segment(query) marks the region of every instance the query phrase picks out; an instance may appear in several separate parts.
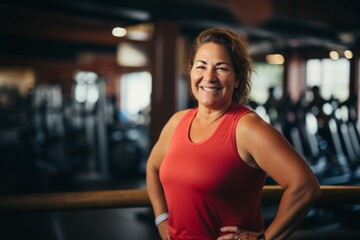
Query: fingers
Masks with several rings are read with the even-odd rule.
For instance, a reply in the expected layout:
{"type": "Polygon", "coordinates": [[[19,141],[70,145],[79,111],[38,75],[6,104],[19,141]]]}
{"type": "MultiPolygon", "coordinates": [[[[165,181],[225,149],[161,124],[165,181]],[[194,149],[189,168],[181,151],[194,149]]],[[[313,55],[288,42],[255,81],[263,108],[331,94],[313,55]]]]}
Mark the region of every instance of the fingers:
{"type": "Polygon", "coordinates": [[[255,234],[251,232],[248,232],[240,234],[233,233],[224,235],[216,239],[219,240],[254,240],[256,239],[258,234],[255,234]]]}
{"type": "Polygon", "coordinates": [[[221,237],[217,238],[217,240],[238,240],[240,239],[238,234],[229,234],[225,235],[221,237]]]}
{"type": "Polygon", "coordinates": [[[257,232],[248,231],[237,226],[225,226],[220,229],[220,231],[224,233],[228,233],[218,238],[217,240],[239,240],[256,239],[259,233],[257,232]]]}
{"type": "Polygon", "coordinates": [[[240,239],[238,235],[242,233],[246,231],[245,230],[240,228],[237,226],[225,226],[220,229],[220,231],[226,233],[230,233],[218,238],[217,240],[235,240],[240,239]]]}
{"type": "Polygon", "coordinates": [[[223,227],[219,230],[222,232],[228,232],[241,234],[240,233],[246,232],[246,230],[242,229],[237,226],[227,226],[223,227]]]}
{"type": "Polygon", "coordinates": [[[164,240],[171,240],[169,234],[165,234],[167,235],[161,235],[161,239],[164,240]]]}

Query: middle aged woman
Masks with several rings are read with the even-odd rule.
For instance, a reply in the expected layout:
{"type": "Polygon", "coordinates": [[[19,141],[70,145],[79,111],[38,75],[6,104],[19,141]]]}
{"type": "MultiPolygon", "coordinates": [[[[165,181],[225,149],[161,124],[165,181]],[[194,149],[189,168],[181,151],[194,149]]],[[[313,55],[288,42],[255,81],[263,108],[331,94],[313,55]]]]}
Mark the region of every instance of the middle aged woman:
{"type": "Polygon", "coordinates": [[[189,67],[192,92],[199,106],[175,113],[164,127],[158,140],[151,152],[147,165],[147,183],[149,195],[156,218],[155,221],[162,239],[182,240],[189,239],[201,240],[220,239],[286,239],[295,231],[320,193],[319,183],[306,162],[294,149],[279,132],[264,121],[254,112],[245,106],[250,89],[250,77],[252,65],[246,46],[239,36],[231,30],[214,28],[203,31],[195,40],[191,53],[189,67]],[[272,177],[284,190],[276,216],[270,225],[265,228],[261,212],[261,191],[265,182],[266,173],[272,177]]]}

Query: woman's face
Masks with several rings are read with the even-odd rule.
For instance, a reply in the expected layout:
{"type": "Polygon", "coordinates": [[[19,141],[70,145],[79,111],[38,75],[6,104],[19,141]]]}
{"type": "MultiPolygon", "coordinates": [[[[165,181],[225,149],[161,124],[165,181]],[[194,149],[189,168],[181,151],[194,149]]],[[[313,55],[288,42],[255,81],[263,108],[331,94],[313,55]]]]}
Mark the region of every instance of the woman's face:
{"type": "Polygon", "coordinates": [[[194,63],[191,69],[190,75],[191,79],[191,88],[193,93],[199,104],[209,107],[214,108],[226,105],[232,101],[232,96],[234,88],[238,87],[239,83],[235,78],[234,68],[230,56],[224,47],[215,43],[206,43],[199,48],[195,56],[194,63]]]}

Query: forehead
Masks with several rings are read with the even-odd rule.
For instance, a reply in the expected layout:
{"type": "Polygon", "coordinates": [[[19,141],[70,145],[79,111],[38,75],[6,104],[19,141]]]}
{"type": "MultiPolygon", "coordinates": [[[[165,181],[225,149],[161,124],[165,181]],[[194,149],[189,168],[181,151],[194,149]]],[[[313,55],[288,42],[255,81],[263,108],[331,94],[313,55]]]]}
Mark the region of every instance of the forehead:
{"type": "Polygon", "coordinates": [[[219,44],[213,43],[205,43],[199,47],[195,55],[195,61],[198,60],[219,60],[229,62],[231,62],[231,59],[229,54],[226,48],[223,46],[219,44]]]}

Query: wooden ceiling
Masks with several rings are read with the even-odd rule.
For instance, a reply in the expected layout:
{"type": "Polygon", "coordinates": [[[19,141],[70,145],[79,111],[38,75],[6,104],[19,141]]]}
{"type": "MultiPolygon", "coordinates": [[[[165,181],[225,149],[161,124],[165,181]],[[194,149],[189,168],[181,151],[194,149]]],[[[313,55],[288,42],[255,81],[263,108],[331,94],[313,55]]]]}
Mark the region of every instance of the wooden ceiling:
{"type": "Polygon", "coordinates": [[[358,48],[360,35],[360,1],[356,0],[211,0],[42,0],[3,0],[0,4],[0,57],[16,55],[26,55],[71,57],[75,52],[88,50],[102,52],[114,51],[119,40],[111,35],[112,28],[116,26],[129,26],[144,23],[149,23],[159,20],[177,21],[183,35],[191,38],[204,28],[215,26],[223,26],[230,27],[243,34],[247,38],[254,54],[270,51],[304,48],[358,48]]]}

